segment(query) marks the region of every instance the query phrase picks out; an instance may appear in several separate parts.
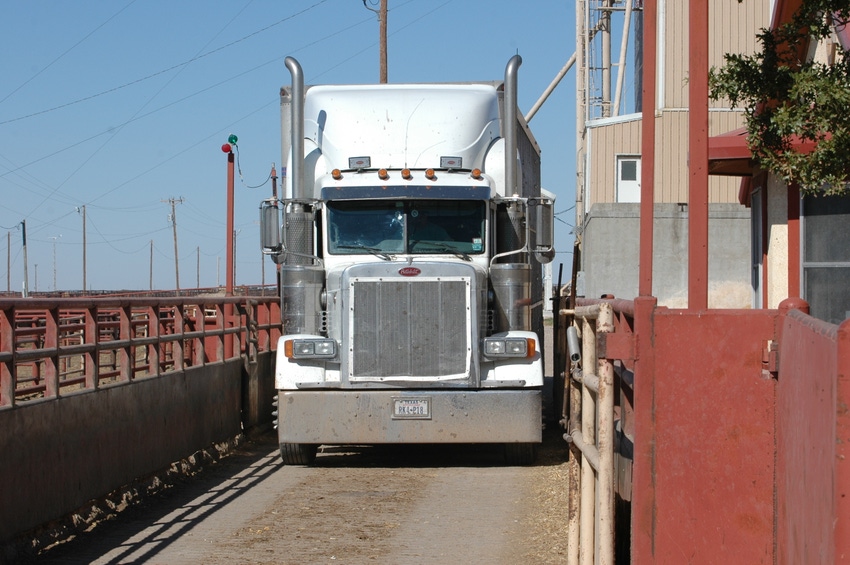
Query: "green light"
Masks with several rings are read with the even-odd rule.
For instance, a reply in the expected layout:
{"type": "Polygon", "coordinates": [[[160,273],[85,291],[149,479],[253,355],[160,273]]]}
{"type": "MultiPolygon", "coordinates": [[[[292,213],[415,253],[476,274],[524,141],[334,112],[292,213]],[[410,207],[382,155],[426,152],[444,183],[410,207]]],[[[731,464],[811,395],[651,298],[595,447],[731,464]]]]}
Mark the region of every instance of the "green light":
{"type": "Polygon", "coordinates": [[[228,138],[228,142],[233,145],[236,145],[238,140],[237,136],[234,134],[230,134],[228,138]]]}

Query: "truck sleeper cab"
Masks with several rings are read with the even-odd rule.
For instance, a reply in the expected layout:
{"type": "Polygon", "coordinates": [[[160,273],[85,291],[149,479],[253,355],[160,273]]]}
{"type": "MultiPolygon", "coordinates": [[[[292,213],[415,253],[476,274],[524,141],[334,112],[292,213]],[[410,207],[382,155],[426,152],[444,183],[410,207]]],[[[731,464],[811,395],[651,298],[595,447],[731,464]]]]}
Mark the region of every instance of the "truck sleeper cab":
{"type": "MultiPolygon", "coordinates": [[[[499,187],[506,177],[497,88],[453,85],[435,90],[414,85],[381,85],[352,91],[350,87],[314,87],[305,93],[297,83],[301,68],[289,57],[286,64],[293,73],[291,120],[290,178],[284,199],[270,198],[261,205],[263,248],[280,267],[283,333],[277,348],[275,383],[278,393],[278,432],[282,458],[286,464],[310,464],[320,444],[435,443],[504,443],[508,462],[530,464],[542,436],[542,344],[532,326],[532,268],[551,254],[552,197],[540,195],[539,183],[531,197],[499,187]],[[435,137],[455,139],[452,155],[427,155],[417,148],[417,166],[392,166],[394,151],[405,144],[403,138],[363,136],[363,128],[339,127],[347,120],[365,123],[364,116],[395,123],[406,121],[407,146],[435,144],[435,137]],[[448,134],[410,119],[424,101],[437,99],[436,109],[459,97],[477,108],[463,114],[485,118],[460,123],[448,134]],[[367,105],[378,98],[382,108],[373,115],[367,105]],[[379,158],[386,168],[372,167],[379,158]],[[302,121],[312,124],[305,135],[302,121]],[[384,98],[373,93],[392,91],[384,98]]],[[[539,182],[539,160],[525,165],[534,168],[539,182]]]]}

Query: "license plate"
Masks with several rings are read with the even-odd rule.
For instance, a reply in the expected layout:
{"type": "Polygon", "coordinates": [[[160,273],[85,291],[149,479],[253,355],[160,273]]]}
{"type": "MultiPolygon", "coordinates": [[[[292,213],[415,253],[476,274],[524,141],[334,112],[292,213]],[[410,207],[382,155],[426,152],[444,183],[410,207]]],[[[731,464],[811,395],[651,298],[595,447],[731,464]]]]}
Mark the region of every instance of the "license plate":
{"type": "Polygon", "coordinates": [[[431,419],[431,410],[430,412],[431,400],[429,397],[404,397],[406,398],[395,397],[393,400],[393,410],[392,419],[431,419]]]}

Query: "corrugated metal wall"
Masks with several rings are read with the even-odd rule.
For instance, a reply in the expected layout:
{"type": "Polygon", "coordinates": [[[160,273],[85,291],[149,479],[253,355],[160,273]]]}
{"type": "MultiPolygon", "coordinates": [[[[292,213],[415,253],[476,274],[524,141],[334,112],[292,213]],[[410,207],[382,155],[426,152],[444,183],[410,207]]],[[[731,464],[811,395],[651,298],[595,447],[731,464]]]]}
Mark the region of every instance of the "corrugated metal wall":
{"type": "Polygon", "coordinates": [[[630,121],[601,127],[591,128],[589,136],[593,145],[593,150],[590,155],[590,179],[592,183],[588,199],[588,207],[597,202],[616,202],[616,159],[618,155],[640,155],[641,150],[640,139],[640,116],[636,115],[634,119],[630,121]]]}
{"type": "MultiPolygon", "coordinates": [[[[590,156],[590,168],[591,174],[587,204],[616,202],[616,158],[623,155],[641,155],[640,138],[641,123],[637,114],[633,120],[591,128],[589,137],[593,147],[590,156]]],[[[656,152],[656,172],[655,201],[667,203],[688,202],[687,182],[688,111],[666,111],[657,120],[657,134],[661,149],[656,152]]],[[[740,180],[736,177],[725,177],[711,176],[709,180],[709,203],[736,203],[740,180]]],[[[743,116],[738,112],[722,110],[710,112],[710,134],[715,135],[736,129],[743,125],[743,116]]]]}
{"type": "MultiPolygon", "coordinates": [[[[655,194],[655,202],[676,203],[688,201],[688,170],[687,166],[688,130],[688,2],[659,0],[659,8],[663,8],[664,30],[659,51],[663,56],[659,63],[658,74],[663,77],[659,91],[660,104],[656,127],[657,134],[655,194]]],[[[616,159],[618,155],[640,155],[640,123],[636,120],[611,121],[598,125],[590,124],[586,204],[587,211],[595,203],[616,201],[616,159]]],[[[710,4],[711,39],[709,48],[710,66],[722,66],[724,53],[748,53],[757,49],[756,36],[760,28],[769,26],[770,0],[756,0],[740,3],[736,0],[713,0],[710,4]]],[[[740,112],[730,110],[722,100],[711,104],[710,134],[717,135],[743,126],[743,117],[740,112]]],[[[740,180],[736,177],[709,177],[709,203],[736,203],[740,180]]]]}
{"type": "MultiPolygon", "coordinates": [[[[709,67],[717,67],[723,65],[725,53],[747,54],[754,52],[757,46],[756,36],[760,29],[769,26],[770,16],[770,0],[747,1],[739,3],[738,0],[711,0],[709,7],[709,67]]],[[[689,3],[675,0],[659,0],[659,9],[664,15],[664,30],[659,49],[663,56],[664,65],[658,67],[658,73],[664,75],[662,108],[688,108],[688,25],[689,3]]],[[[722,107],[727,105],[719,102],[713,107],[722,107]]]]}

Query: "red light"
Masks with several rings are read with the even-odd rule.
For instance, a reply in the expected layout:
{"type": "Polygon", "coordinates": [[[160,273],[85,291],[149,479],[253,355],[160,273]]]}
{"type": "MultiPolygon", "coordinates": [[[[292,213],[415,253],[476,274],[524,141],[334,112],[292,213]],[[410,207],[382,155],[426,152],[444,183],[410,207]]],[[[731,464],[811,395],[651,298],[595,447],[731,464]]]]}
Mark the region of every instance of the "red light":
{"type": "Polygon", "coordinates": [[[232,150],[232,146],[228,143],[226,143],[221,146],[221,150],[225,153],[230,153],[232,150]]]}

